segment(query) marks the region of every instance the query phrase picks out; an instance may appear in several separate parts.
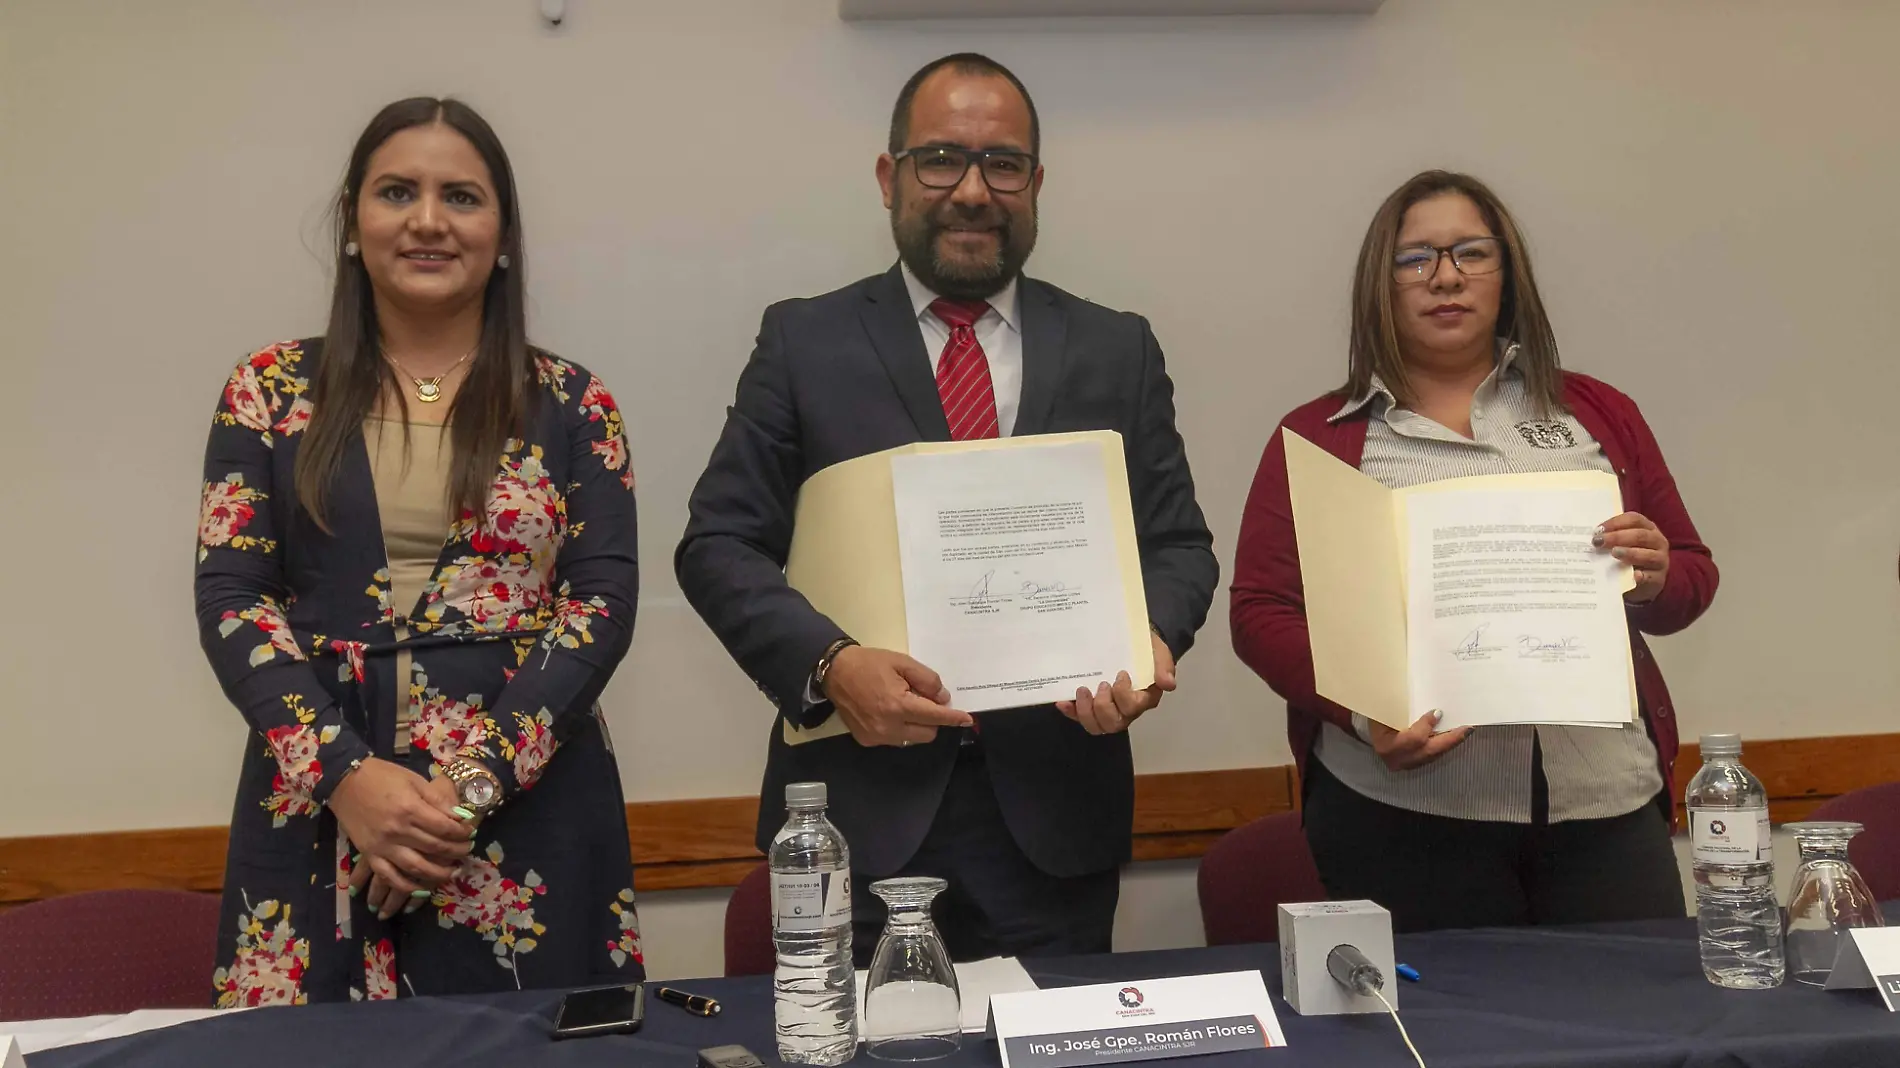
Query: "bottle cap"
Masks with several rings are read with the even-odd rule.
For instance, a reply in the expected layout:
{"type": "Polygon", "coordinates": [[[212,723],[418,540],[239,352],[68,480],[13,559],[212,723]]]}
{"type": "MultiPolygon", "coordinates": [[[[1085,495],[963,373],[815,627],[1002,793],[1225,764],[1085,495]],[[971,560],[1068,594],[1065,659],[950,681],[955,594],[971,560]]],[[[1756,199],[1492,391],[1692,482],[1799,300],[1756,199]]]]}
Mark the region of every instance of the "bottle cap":
{"type": "Polygon", "coordinates": [[[1710,756],[1738,756],[1742,751],[1742,742],[1740,734],[1728,733],[1702,735],[1700,739],[1700,750],[1705,759],[1710,756]]]}
{"type": "Polygon", "coordinates": [[[801,782],[788,784],[785,788],[785,799],[787,808],[799,808],[822,807],[827,804],[827,785],[823,782],[801,782]]]}

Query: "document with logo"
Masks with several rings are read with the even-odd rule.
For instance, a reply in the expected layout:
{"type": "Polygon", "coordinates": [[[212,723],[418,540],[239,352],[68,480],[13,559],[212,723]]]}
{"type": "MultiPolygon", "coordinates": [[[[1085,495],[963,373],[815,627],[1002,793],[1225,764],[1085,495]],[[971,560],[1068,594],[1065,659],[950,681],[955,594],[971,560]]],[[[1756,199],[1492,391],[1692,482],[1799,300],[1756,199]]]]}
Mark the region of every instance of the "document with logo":
{"type": "MultiPolygon", "coordinates": [[[[957,709],[980,712],[1072,699],[1076,689],[1112,681],[1124,670],[1138,689],[1153,684],[1153,665],[1145,598],[1121,436],[1097,431],[955,443],[921,443],[846,461],[811,476],[800,490],[786,579],[815,606],[864,645],[905,651],[943,676],[957,709]]],[[[786,727],[786,739],[795,744],[845,730],[835,717],[811,732],[786,727]]]]}
{"type": "Polygon", "coordinates": [[[1481,724],[1524,723],[1621,726],[1636,718],[1636,695],[1623,593],[1634,586],[1633,571],[1590,544],[1597,525],[1623,511],[1617,478],[1601,471],[1467,477],[1392,491],[1291,432],[1285,432],[1286,458],[1318,693],[1388,727],[1403,729],[1433,710],[1443,711],[1442,729],[1481,724]]]}

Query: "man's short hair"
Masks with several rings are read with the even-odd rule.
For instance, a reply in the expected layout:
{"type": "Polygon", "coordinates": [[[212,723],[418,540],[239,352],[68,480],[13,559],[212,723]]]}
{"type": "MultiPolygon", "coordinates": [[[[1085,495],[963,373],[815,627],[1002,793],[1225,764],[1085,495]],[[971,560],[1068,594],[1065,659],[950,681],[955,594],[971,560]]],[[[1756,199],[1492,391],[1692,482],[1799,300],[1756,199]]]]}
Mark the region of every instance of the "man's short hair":
{"type": "Polygon", "coordinates": [[[989,57],[976,53],[957,53],[937,59],[921,68],[909,79],[900,92],[891,119],[888,150],[893,155],[909,147],[906,143],[909,135],[910,114],[918,88],[931,75],[947,67],[960,74],[997,76],[1006,79],[1022,97],[1028,109],[1030,120],[1030,153],[1040,156],[1040,127],[1038,114],[1032,98],[1023,83],[1006,67],[989,57]]]}

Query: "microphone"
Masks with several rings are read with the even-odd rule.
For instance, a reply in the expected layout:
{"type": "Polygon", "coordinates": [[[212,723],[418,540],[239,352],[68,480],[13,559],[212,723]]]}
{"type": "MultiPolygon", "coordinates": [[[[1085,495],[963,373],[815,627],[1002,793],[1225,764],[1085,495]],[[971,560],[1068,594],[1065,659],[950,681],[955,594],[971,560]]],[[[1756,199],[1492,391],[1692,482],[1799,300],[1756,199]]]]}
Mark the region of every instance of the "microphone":
{"type": "Polygon", "coordinates": [[[1337,983],[1349,990],[1363,996],[1376,997],[1376,992],[1384,988],[1384,977],[1376,965],[1356,947],[1350,944],[1340,944],[1332,949],[1326,959],[1327,971],[1337,983]]]}
{"type": "Polygon", "coordinates": [[[1387,911],[1369,900],[1281,904],[1279,922],[1284,996],[1294,1011],[1306,1016],[1383,1012],[1377,991],[1394,1000],[1399,992],[1389,985],[1396,983],[1391,920],[1387,911]]]}

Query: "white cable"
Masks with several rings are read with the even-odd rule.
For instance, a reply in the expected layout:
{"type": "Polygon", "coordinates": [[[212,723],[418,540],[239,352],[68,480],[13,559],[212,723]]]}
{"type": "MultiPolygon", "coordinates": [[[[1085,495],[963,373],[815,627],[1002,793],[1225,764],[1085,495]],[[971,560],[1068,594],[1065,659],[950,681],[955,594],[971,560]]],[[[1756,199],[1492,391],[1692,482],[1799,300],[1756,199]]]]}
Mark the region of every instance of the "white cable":
{"type": "Polygon", "coordinates": [[[1421,1055],[1412,1042],[1402,1021],[1399,1017],[1395,1009],[1378,988],[1372,988],[1372,993],[1381,1003],[1391,1015],[1400,1032],[1402,1038],[1418,1064],[1419,1068],[1427,1068],[1421,1055]]]}

